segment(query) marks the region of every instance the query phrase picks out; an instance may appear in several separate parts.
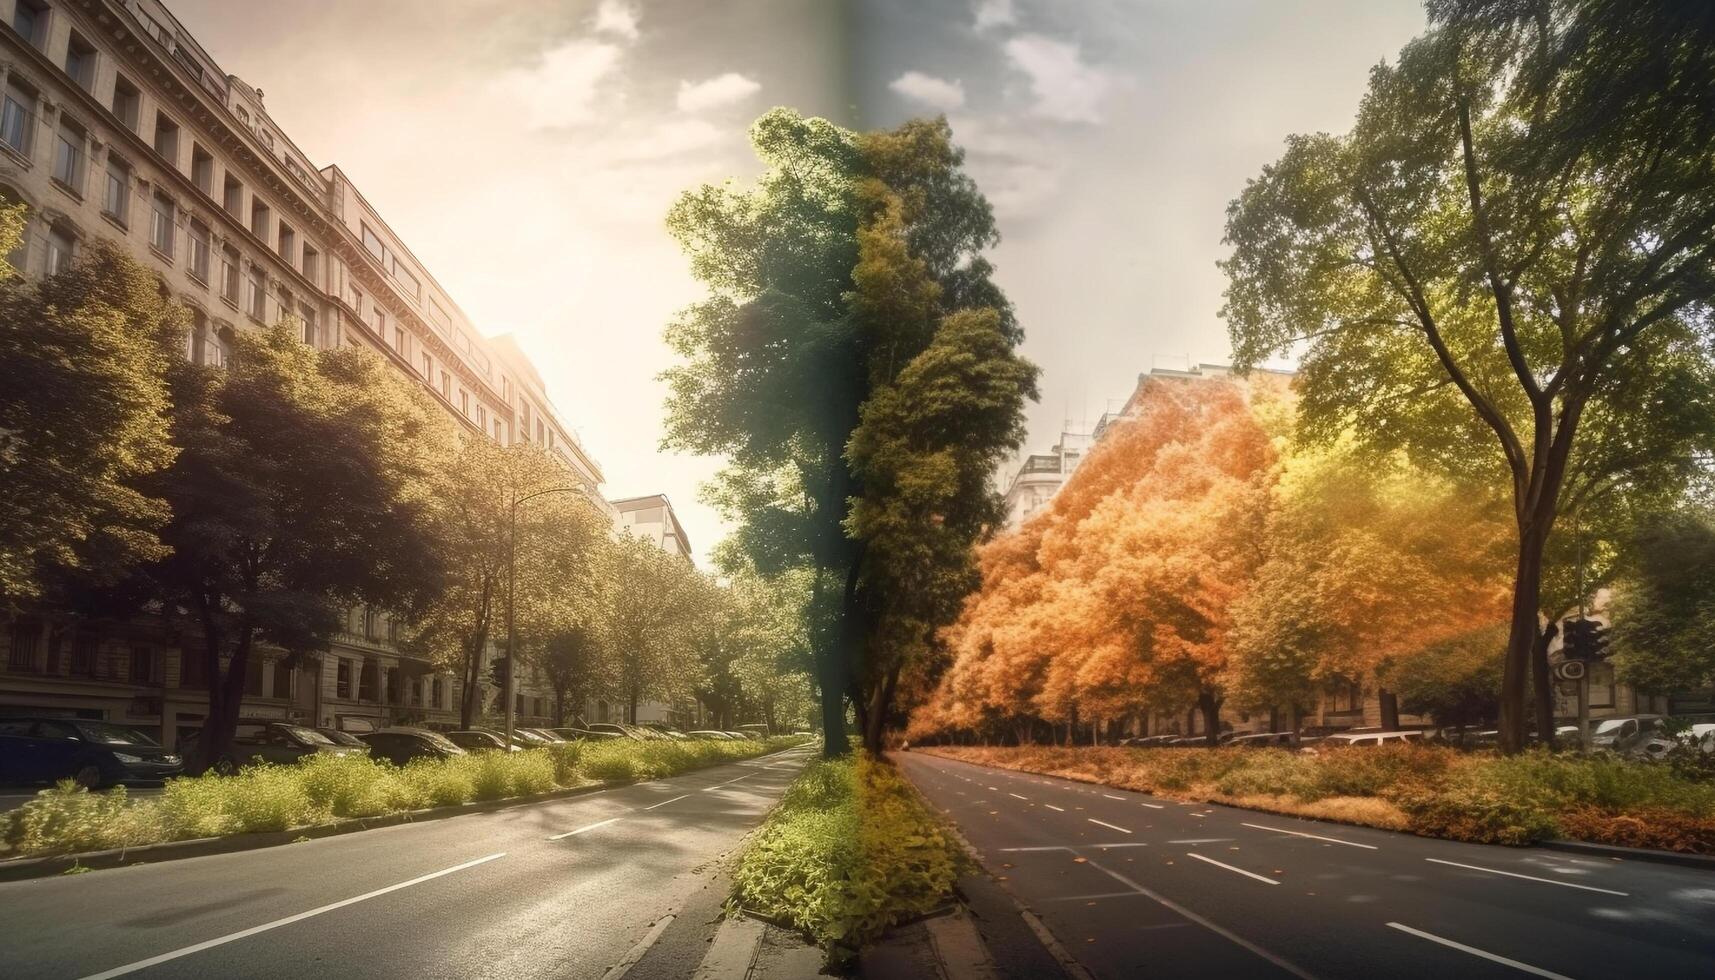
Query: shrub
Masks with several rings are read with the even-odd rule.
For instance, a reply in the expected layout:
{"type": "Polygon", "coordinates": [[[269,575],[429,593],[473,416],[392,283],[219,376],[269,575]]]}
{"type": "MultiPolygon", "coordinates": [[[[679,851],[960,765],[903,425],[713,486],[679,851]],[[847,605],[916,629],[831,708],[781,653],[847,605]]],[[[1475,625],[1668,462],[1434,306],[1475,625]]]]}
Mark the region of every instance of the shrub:
{"type": "Polygon", "coordinates": [[[129,806],[124,787],[119,787],[109,793],[93,793],[67,779],[37,794],[36,798],[9,814],[6,841],[11,848],[29,853],[60,847],[67,850],[90,851],[141,845],[154,839],[157,832],[147,810],[129,806]]]}

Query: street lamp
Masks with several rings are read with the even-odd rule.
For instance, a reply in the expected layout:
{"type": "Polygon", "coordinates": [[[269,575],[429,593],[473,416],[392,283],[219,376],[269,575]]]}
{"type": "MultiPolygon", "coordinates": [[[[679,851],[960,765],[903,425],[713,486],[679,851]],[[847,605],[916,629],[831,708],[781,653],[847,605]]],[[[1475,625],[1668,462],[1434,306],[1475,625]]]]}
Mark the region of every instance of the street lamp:
{"type": "Polygon", "coordinates": [[[520,661],[516,651],[515,634],[516,537],[517,514],[519,505],[532,499],[554,493],[584,493],[582,486],[567,486],[541,490],[512,500],[509,515],[506,627],[507,633],[507,669],[503,686],[505,706],[505,736],[508,749],[514,744],[516,703],[516,673],[520,661]]]}

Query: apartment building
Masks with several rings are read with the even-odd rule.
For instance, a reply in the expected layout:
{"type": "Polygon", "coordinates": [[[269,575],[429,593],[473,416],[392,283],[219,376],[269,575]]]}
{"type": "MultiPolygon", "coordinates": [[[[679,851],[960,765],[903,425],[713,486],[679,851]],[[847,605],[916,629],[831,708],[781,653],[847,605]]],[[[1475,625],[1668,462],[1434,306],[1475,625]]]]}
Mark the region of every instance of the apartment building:
{"type": "MultiPolygon", "coordinates": [[[[225,72],[158,0],[0,0],[0,201],[29,205],[25,247],[6,259],[29,277],[61,271],[95,238],[116,241],[160,275],[165,288],[193,312],[183,353],[196,363],[221,365],[237,332],[295,318],[305,343],[320,348],[355,346],[372,351],[424,387],[455,422],[506,445],[520,439],[548,446],[601,507],[602,471],[557,416],[532,365],[510,338],[488,341],[346,175],[335,165],[316,166],[267,113],[263,90],[225,72]]],[[[7,667],[0,675],[0,713],[52,710],[158,730],[166,745],[202,721],[206,684],[196,658],[181,658],[169,638],[144,626],[104,633],[30,620],[10,623],[7,667]]],[[[360,730],[407,722],[450,726],[458,721],[459,681],[396,649],[397,627],[380,611],[355,609],[329,651],[296,669],[266,653],[252,669],[245,714],[360,730]]],[[[525,723],[547,721],[547,691],[528,685],[518,696],[525,723]]]]}
{"type": "Polygon", "coordinates": [[[1015,529],[1047,506],[1082,461],[1092,441],[1090,433],[1063,429],[1057,442],[1046,454],[1027,454],[1008,482],[1003,498],[1007,514],[1007,529],[1015,529]]]}

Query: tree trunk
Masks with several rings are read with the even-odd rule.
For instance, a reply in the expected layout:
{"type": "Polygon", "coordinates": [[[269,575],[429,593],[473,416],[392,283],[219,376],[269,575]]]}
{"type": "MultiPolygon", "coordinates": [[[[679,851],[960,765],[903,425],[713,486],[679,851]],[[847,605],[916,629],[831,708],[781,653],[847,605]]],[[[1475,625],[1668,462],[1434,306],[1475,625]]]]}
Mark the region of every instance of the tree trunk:
{"type": "Polygon", "coordinates": [[[1214,697],[1213,693],[1205,690],[1199,693],[1197,704],[1197,708],[1202,714],[1206,730],[1206,743],[1212,747],[1218,744],[1219,734],[1219,711],[1221,700],[1214,697]]]}
{"type": "Polygon", "coordinates": [[[879,754],[882,750],[882,743],[888,711],[897,683],[901,666],[896,665],[890,669],[882,683],[874,691],[869,709],[864,732],[864,744],[866,749],[873,754],[879,754]]]}
{"type": "Polygon", "coordinates": [[[1299,707],[1296,701],[1292,701],[1287,704],[1288,724],[1293,744],[1298,743],[1301,720],[1299,707]]]}
{"type": "Polygon", "coordinates": [[[1385,731],[1396,731],[1400,728],[1398,702],[1395,693],[1383,688],[1378,688],[1378,697],[1380,709],[1381,728],[1385,731]]]}
{"type": "Polygon", "coordinates": [[[1552,750],[1556,747],[1554,707],[1554,695],[1548,661],[1548,647],[1558,630],[1557,624],[1551,622],[1539,632],[1533,645],[1531,667],[1534,694],[1537,735],[1542,744],[1552,750]]]}
{"type": "Polygon", "coordinates": [[[1547,535],[1546,522],[1532,522],[1522,527],[1513,598],[1511,626],[1505,660],[1500,701],[1499,738],[1501,752],[1513,755],[1524,748],[1526,723],[1524,696],[1527,688],[1532,652],[1540,634],[1539,618],[1541,574],[1547,535]]]}
{"type": "Polygon", "coordinates": [[[240,625],[227,671],[223,675],[219,668],[219,643],[218,634],[204,645],[214,668],[209,677],[209,708],[197,745],[199,757],[196,762],[196,772],[205,771],[229,753],[239,717],[243,693],[245,672],[254,637],[254,628],[246,621],[240,625]]]}

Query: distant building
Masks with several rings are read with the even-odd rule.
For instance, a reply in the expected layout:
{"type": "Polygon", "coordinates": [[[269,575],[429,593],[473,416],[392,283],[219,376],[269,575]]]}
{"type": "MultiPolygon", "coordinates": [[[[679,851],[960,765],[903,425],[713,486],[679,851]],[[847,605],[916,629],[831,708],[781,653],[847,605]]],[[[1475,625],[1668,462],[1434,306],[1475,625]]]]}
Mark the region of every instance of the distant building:
{"type": "Polygon", "coordinates": [[[692,547],[671,503],[664,493],[611,501],[616,525],[619,529],[649,541],[667,553],[684,556],[688,561],[692,560],[692,547]]]}
{"type": "Polygon", "coordinates": [[[1062,431],[1059,440],[1047,453],[1027,455],[1008,484],[1004,497],[1007,513],[1007,527],[1016,528],[1047,505],[1081,462],[1091,441],[1090,433],[1062,431]]]}

